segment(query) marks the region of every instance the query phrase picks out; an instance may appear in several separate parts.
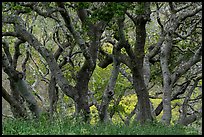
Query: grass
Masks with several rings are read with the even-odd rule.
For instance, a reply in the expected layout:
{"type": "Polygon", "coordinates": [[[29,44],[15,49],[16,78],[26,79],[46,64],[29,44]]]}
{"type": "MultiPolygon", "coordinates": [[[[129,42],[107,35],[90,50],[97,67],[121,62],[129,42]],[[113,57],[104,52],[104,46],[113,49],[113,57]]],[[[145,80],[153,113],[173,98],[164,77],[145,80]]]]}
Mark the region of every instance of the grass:
{"type": "Polygon", "coordinates": [[[53,121],[50,121],[44,118],[41,118],[40,121],[31,120],[11,119],[4,119],[2,123],[2,134],[5,135],[198,135],[198,131],[195,130],[191,128],[188,128],[177,125],[171,126],[165,126],[160,123],[156,122],[149,124],[144,125],[142,126],[136,123],[132,123],[132,124],[128,126],[121,124],[110,124],[112,123],[106,124],[98,123],[94,125],[89,125],[91,124],[84,123],[79,120],[72,120],[68,118],[60,119],[59,118],[53,121]]]}

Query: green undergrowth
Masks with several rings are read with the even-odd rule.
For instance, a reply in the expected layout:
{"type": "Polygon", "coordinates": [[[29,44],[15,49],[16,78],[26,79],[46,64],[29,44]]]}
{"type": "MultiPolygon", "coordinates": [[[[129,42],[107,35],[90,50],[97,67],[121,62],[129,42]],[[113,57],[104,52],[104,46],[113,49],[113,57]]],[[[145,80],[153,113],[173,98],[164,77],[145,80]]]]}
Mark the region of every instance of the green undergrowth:
{"type": "Polygon", "coordinates": [[[6,118],[8,119],[3,119],[2,124],[2,134],[5,135],[198,135],[197,131],[191,128],[183,127],[179,125],[177,125],[165,126],[158,122],[149,123],[144,125],[140,125],[137,123],[132,123],[128,126],[123,124],[116,124],[110,123],[104,124],[102,123],[90,124],[82,122],[79,118],[78,120],[68,118],[64,118],[62,119],[58,118],[54,120],[51,121],[47,119],[43,118],[42,117],[39,121],[33,120],[32,120],[10,119],[6,118]]]}

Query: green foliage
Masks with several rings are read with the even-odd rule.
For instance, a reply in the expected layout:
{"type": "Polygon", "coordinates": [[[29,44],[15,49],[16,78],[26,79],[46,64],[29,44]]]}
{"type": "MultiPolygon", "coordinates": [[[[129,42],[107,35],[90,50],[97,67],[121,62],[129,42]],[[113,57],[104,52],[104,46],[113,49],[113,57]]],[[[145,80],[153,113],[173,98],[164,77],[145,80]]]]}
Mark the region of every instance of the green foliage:
{"type": "Polygon", "coordinates": [[[149,79],[153,82],[157,83],[158,84],[162,83],[162,74],[160,66],[160,64],[161,63],[157,62],[155,64],[151,66],[151,71],[150,69],[151,73],[151,78],[149,79]]]}
{"type": "Polygon", "coordinates": [[[115,6],[115,16],[118,17],[122,17],[120,16],[124,15],[124,11],[129,7],[130,7],[130,3],[126,3],[123,2],[119,3],[115,3],[114,8],[115,6]]]}
{"type": "Polygon", "coordinates": [[[102,46],[103,51],[104,51],[109,54],[112,54],[113,46],[111,43],[104,43],[102,46]]]}
{"type": "Polygon", "coordinates": [[[133,123],[128,126],[127,126],[123,124],[115,124],[111,123],[107,124],[99,123],[92,125],[79,121],[74,120],[67,117],[68,118],[50,120],[44,117],[45,118],[41,117],[40,121],[33,120],[9,119],[4,119],[3,123],[2,124],[2,134],[5,135],[198,135],[198,133],[195,129],[191,128],[183,127],[179,125],[169,126],[167,127],[158,122],[150,123],[146,123],[148,124],[142,126],[137,123],[133,123]]]}
{"type": "Polygon", "coordinates": [[[95,105],[94,105],[90,107],[91,117],[91,119],[90,124],[94,125],[99,121],[99,117],[97,107],[96,109],[95,105]]]}
{"type": "Polygon", "coordinates": [[[136,7],[136,11],[135,9],[136,14],[141,15],[139,14],[144,14],[145,9],[144,11],[145,6],[144,2],[139,2],[136,7]]]}
{"type": "Polygon", "coordinates": [[[85,9],[89,8],[90,4],[90,2],[78,2],[77,5],[78,8],[81,9],[85,9]]]}
{"type": "Polygon", "coordinates": [[[171,102],[172,112],[172,117],[171,121],[173,125],[176,121],[177,122],[178,119],[180,114],[179,109],[180,107],[176,104],[180,104],[184,101],[180,100],[174,100],[171,102]]]}
{"type": "Polygon", "coordinates": [[[122,98],[119,105],[121,105],[122,106],[124,110],[123,111],[119,111],[125,114],[124,116],[131,113],[131,112],[134,108],[137,102],[137,98],[136,94],[129,94],[131,95],[123,96],[122,98]]]}
{"type": "Polygon", "coordinates": [[[19,10],[20,11],[24,11],[28,13],[30,13],[32,10],[28,7],[24,7],[19,5],[15,2],[3,2],[2,7],[4,10],[9,9],[11,10],[9,11],[15,11],[19,10]]]}
{"type": "Polygon", "coordinates": [[[99,20],[108,21],[106,22],[110,21],[110,19],[114,17],[115,15],[115,17],[119,17],[124,14],[125,9],[129,6],[129,3],[124,3],[112,2],[108,2],[103,6],[101,7],[96,9],[92,14],[91,17],[92,15],[92,20],[99,20]]]}
{"type": "Polygon", "coordinates": [[[107,68],[103,69],[101,68],[97,65],[95,70],[89,83],[89,86],[90,90],[95,92],[96,93],[95,96],[98,101],[101,97],[103,92],[104,91],[109,79],[110,75],[110,71],[112,67],[113,66],[108,66],[107,68]]]}
{"type": "Polygon", "coordinates": [[[97,10],[93,12],[92,17],[93,18],[91,18],[93,22],[95,22],[99,20],[103,20],[106,21],[110,20],[111,16],[112,18],[113,13],[111,13],[111,10],[110,12],[108,8],[104,8],[102,9],[97,9],[97,10]]]}

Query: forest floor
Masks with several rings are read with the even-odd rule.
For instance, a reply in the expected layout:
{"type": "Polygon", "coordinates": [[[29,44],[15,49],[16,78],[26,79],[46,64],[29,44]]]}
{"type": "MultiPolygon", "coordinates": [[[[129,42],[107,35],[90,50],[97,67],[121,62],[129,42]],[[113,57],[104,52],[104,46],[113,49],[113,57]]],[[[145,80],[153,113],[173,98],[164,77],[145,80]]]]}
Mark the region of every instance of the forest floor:
{"type": "Polygon", "coordinates": [[[158,122],[150,123],[152,124],[147,124],[142,126],[136,123],[133,123],[128,126],[123,124],[115,124],[111,123],[105,124],[100,123],[94,124],[95,125],[91,124],[84,123],[79,120],[71,120],[66,118],[64,119],[58,119],[51,121],[43,118],[38,121],[34,120],[22,120],[18,119],[4,118],[2,122],[2,135],[199,135],[200,133],[196,130],[192,128],[188,127],[185,127],[178,125],[165,126],[158,122]]]}

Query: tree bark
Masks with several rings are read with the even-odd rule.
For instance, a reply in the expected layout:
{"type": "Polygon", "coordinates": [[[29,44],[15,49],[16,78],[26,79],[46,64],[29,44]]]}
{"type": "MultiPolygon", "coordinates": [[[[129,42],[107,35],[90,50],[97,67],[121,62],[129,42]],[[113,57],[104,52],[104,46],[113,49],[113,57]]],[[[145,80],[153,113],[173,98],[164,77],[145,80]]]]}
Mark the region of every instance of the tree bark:
{"type": "Polygon", "coordinates": [[[105,90],[103,95],[102,100],[100,107],[99,117],[101,122],[106,122],[110,121],[110,115],[108,113],[108,106],[110,102],[113,97],[114,93],[114,90],[116,83],[119,72],[120,63],[118,61],[117,56],[117,52],[118,52],[116,48],[114,48],[113,51],[113,67],[109,82],[105,90]]]}
{"type": "Polygon", "coordinates": [[[189,124],[194,122],[198,117],[196,114],[193,114],[189,116],[187,116],[187,109],[188,101],[189,101],[192,94],[195,88],[196,88],[199,81],[200,80],[202,79],[202,76],[199,77],[198,76],[194,82],[193,86],[191,87],[184,100],[181,108],[181,113],[179,117],[178,123],[186,126],[189,124]]]}
{"type": "MultiPolygon", "coordinates": [[[[131,70],[133,75],[133,84],[135,91],[137,95],[138,101],[138,105],[139,111],[136,120],[143,124],[147,121],[149,120],[152,121],[153,119],[152,115],[151,114],[151,110],[149,96],[146,85],[144,79],[143,65],[144,57],[144,48],[146,37],[146,30],[145,26],[149,16],[148,12],[149,10],[149,6],[151,5],[147,5],[145,12],[147,12],[142,16],[143,15],[138,15],[138,17],[136,19],[136,44],[134,50],[134,54],[135,58],[132,59],[132,66],[131,70]]],[[[147,4],[146,2],[145,4],[147,4]]]]}
{"type": "Polygon", "coordinates": [[[56,85],[56,81],[53,75],[51,73],[51,80],[50,80],[48,92],[49,96],[50,107],[49,112],[50,110],[50,115],[52,118],[55,111],[56,113],[57,107],[57,102],[59,97],[57,96],[59,96],[58,93],[58,87],[56,85]]]}
{"type": "MultiPolygon", "coordinates": [[[[23,103],[24,101],[20,99],[25,99],[25,100],[28,104],[28,106],[31,111],[34,115],[34,117],[38,118],[40,114],[41,111],[39,107],[38,106],[37,102],[31,92],[32,91],[30,87],[29,89],[29,86],[23,78],[23,74],[15,70],[10,64],[4,53],[2,54],[3,68],[5,72],[9,76],[10,84],[12,92],[12,96],[15,98],[18,103],[20,103],[23,108],[25,109],[27,108],[23,107],[23,103]]],[[[14,115],[18,114],[17,110],[12,108],[12,111],[14,115]]]]}
{"type": "Polygon", "coordinates": [[[13,112],[14,117],[19,118],[20,117],[27,118],[28,116],[27,112],[26,111],[22,105],[18,102],[10,95],[8,94],[6,90],[2,87],[2,96],[10,105],[13,110],[15,110],[14,114],[13,112]]]}
{"type": "Polygon", "coordinates": [[[172,90],[171,75],[168,66],[168,59],[169,59],[172,46],[172,42],[170,34],[171,33],[167,34],[167,38],[164,44],[162,45],[161,50],[160,60],[162,72],[163,78],[163,111],[162,122],[168,125],[170,124],[171,118],[171,94],[172,90]]]}
{"type": "Polygon", "coordinates": [[[83,116],[84,114],[85,121],[89,121],[90,117],[90,110],[88,100],[88,83],[93,72],[92,68],[91,70],[89,64],[87,60],[86,59],[82,67],[78,73],[77,74],[77,79],[76,77],[77,82],[75,87],[77,91],[78,95],[78,97],[75,102],[76,102],[76,113],[80,113],[82,110],[83,116]]]}
{"type": "Polygon", "coordinates": [[[153,120],[151,113],[150,103],[149,96],[146,86],[144,82],[143,76],[141,71],[135,71],[131,72],[133,73],[133,84],[135,91],[137,95],[138,101],[138,114],[136,120],[138,121],[142,124],[144,124],[146,121],[151,120],[149,121],[153,120]]]}

